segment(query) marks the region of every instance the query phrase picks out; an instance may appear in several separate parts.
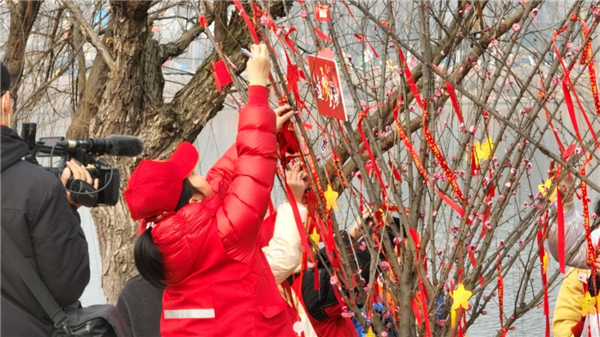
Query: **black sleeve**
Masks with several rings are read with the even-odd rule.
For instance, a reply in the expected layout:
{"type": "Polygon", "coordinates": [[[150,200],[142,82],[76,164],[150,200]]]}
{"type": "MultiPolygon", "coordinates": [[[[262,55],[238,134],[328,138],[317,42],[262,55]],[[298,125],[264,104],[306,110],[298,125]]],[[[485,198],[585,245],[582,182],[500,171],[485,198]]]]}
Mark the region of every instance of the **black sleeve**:
{"type": "Polygon", "coordinates": [[[593,273],[589,276],[588,281],[588,290],[590,294],[592,297],[596,297],[597,296],[599,291],[598,290],[597,288],[600,288],[600,277],[594,275],[596,274],[593,273]],[[595,284],[596,286],[594,288],[594,276],[595,278],[595,284]]]}
{"type": "Polygon", "coordinates": [[[68,203],[64,188],[58,179],[53,179],[45,191],[39,191],[45,195],[30,229],[33,251],[41,279],[60,306],[64,306],[74,303],[79,299],[88,283],[90,276],[88,247],[76,208],[68,203]]]}
{"type": "Polygon", "coordinates": [[[339,304],[334,292],[333,286],[330,282],[330,276],[326,269],[318,269],[319,277],[320,289],[316,290],[314,286],[314,269],[305,270],[302,281],[302,298],[307,313],[313,318],[318,321],[324,321],[329,318],[324,309],[337,304],[339,304]]]}
{"type": "Polygon", "coordinates": [[[125,300],[125,297],[123,293],[125,291],[125,287],[119,296],[118,301],[116,306],[118,310],[120,315],[130,331],[134,331],[132,329],[131,321],[127,304],[125,300]]]}

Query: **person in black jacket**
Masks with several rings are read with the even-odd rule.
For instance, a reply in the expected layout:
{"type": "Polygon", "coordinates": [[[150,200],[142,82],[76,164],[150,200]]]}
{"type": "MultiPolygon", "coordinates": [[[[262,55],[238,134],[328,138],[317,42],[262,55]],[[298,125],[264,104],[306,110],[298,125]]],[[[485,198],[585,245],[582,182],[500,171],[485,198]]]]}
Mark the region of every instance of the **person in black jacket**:
{"type": "MultiPolygon", "coordinates": [[[[10,128],[4,124],[10,125],[15,96],[10,92],[10,76],[4,64],[0,63],[1,97],[1,173],[1,225],[37,273],[59,305],[64,306],[71,305],[79,299],[89,281],[90,276],[88,250],[87,244],[77,211],[78,205],[73,202],[63,186],[71,175],[75,178],[92,183],[90,175],[81,164],[69,162],[63,172],[60,180],[41,167],[20,159],[30,153],[27,144],[10,128]]],[[[53,323],[6,257],[2,253],[1,264],[1,335],[10,337],[27,336],[51,336],[53,323]]]]}

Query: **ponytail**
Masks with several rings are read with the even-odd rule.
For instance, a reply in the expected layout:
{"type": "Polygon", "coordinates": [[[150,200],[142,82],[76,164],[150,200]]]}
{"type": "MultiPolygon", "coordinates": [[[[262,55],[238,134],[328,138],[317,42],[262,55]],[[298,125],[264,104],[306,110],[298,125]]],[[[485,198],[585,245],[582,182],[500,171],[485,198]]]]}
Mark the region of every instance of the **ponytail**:
{"type": "MultiPolygon", "coordinates": [[[[134,258],[135,264],[141,276],[153,286],[160,289],[164,289],[166,286],[164,282],[166,278],[164,267],[164,261],[160,251],[154,242],[151,233],[152,227],[147,227],[137,239],[134,249],[134,258]]],[[[188,179],[183,180],[183,186],[181,195],[175,210],[175,212],[189,203],[189,199],[193,196],[195,189],[188,179]]]]}
{"type": "Polygon", "coordinates": [[[166,279],[164,267],[164,262],[160,251],[153,241],[151,233],[152,227],[147,227],[138,238],[135,244],[134,251],[134,258],[135,264],[141,276],[153,286],[160,289],[164,289],[166,287],[164,280],[166,279]]]}

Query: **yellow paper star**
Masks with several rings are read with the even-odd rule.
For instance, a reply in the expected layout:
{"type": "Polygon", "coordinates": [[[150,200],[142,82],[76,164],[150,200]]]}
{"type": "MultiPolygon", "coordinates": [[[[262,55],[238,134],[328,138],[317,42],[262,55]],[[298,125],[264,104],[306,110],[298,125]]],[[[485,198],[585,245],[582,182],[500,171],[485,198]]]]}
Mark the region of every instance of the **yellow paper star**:
{"type": "Polygon", "coordinates": [[[593,310],[596,303],[596,298],[590,296],[589,292],[586,292],[586,294],[584,298],[580,300],[580,302],[582,309],[582,316],[585,316],[593,310]]]}
{"type": "Polygon", "coordinates": [[[316,228],[313,228],[313,232],[310,235],[311,240],[317,244],[318,244],[320,240],[320,236],[317,232],[316,228]]]}
{"type": "Polygon", "coordinates": [[[452,309],[455,310],[461,307],[464,309],[468,309],[469,308],[469,304],[468,300],[469,300],[472,294],[472,292],[468,290],[465,289],[463,284],[461,283],[460,283],[457,288],[457,289],[452,292],[452,296],[453,300],[452,309]]]}
{"type": "MultiPolygon", "coordinates": [[[[551,179],[547,179],[545,183],[543,184],[538,185],[538,188],[543,195],[547,195],[552,185],[552,181],[551,179]]],[[[556,198],[556,188],[554,188],[551,192],[549,199],[550,202],[555,202],[556,198]]]]}
{"type": "Polygon", "coordinates": [[[375,333],[372,331],[372,327],[369,327],[368,333],[367,333],[365,337],[376,337],[375,333]]]}
{"type": "Polygon", "coordinates": [[[328,184],[327,189],[324,193],[324,194],[326,201],[326,209],[329,210],[332,208],[334,209],[338,209],[338,207],[336,201],[338,197],[338,193],[332,190],[331,186],[332,185],[328,184]]]}
{"type": "Polygon", "coordinates": [[[393,65],[391,60],[389,58],[386,63],[387,67],[387,69],[391,70],[395,70],[398,69],[398,66],[395,66],[393,65]]]}
{"type": "Polygon", "coordinates": [[[489,158],[494,147],[494,143],[490,137],[488,137],[486,141],[483,143],[478,142],[474,143],[475,155],[475,159],[476,165],[480,165],[479,164],[481,160],[486,160],[489,158]]]}

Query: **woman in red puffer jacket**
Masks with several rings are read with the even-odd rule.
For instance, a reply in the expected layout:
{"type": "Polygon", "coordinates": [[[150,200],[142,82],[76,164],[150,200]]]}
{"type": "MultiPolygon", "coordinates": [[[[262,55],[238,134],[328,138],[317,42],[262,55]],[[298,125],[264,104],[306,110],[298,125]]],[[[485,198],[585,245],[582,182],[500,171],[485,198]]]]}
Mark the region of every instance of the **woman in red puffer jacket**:
{"type": "MultiPolygon", "coordinates": [[[[266,87],[270,66],[265,45],[254,45],[247,69],[250,84],[248,104],[240,112],[236,143],[208,174],[206,179],[195,173],[194,169],[198,161],[198,152],[190,143],[181,143],[168,161],[143,160],[131,175],[125,197],[133,219],[140,220],[143,231],[136,244],[135,258],[140,274],[152,284],[164,288],[161,336],[294,336],[289,318],[285,310],[286,304],[281,298],[265,257],[256,243],[261,223],[266,211],[274,178],[277,157],[276,146],[276,116],[268,104],[269,91],[266,87]]],[[[292,113],[287,113],[277,120],[278,125],[291,117],[292,113]]]]}

